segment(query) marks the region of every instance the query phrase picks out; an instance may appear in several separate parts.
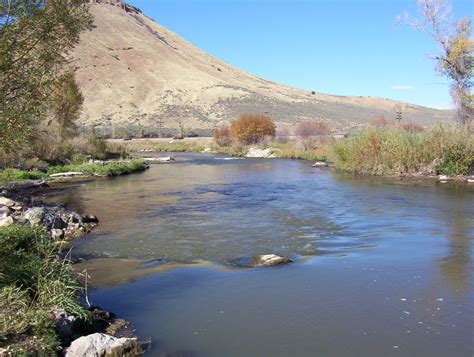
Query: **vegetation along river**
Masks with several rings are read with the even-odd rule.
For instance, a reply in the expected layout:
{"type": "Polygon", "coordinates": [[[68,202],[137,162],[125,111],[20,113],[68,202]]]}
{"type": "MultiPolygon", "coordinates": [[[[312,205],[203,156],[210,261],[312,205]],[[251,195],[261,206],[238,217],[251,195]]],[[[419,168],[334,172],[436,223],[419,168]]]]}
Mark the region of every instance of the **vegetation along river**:
{"type": "Polygon", "coordinates": [[[142,174],[74,184],[50,194],[49,200],[66,202],[73,208],[100,216],[101,226],[94,232],[76,243],[74,255],[85,259],[93,285],[90,295],[91,302],[132,321],[139,335],[153,338],[152,356],[180,352],[191,356],[472,356],[474,352],[474,294],[473,271],[474,205],[472,185],[443,184],[427,180],[411,181],[345,176],[326,169],[311,168],[311,163],[285,160],[231,159],[212,155],[178,154],[176,164],[154,166],[142,174]],[[294,263],[268,268],[243,268],[238,266],[247,257],[274,252],[292,258],[294,263]]]}

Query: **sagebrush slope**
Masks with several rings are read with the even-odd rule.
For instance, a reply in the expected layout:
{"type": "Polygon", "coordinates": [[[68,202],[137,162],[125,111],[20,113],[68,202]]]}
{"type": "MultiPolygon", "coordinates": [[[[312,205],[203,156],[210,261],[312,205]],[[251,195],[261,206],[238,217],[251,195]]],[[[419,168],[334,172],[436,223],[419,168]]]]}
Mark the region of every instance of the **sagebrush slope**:
{"type": "MultiPolygon", "coordinates": [[[[158,133],[161,124],[164,133],[183,127],[187,133],[194,132],[202,134],[245,113],[262,112],[272,117],[276,122],[293,124],[302,120],[324,120],[332,129],[340,131],[366,123],[378,116],[395,117],[396,108],[399,102],[377,98],[337,96],[321,94],[294,88],[265,80],[240,70],[206,53],[139,12],[128,12],[118,7],[104,4],[91,5],[91,11],[95,19],[95,28],[83,35],[80,44],[73,53],[73,62],[77,68],[77,78],[85,98],[81,122],[84,128],[95,125],[101,133],[119,136],[158,133]]],[[[403,103],[403,120],[425,125],[451,120],[452,113],[403,103]]]]}

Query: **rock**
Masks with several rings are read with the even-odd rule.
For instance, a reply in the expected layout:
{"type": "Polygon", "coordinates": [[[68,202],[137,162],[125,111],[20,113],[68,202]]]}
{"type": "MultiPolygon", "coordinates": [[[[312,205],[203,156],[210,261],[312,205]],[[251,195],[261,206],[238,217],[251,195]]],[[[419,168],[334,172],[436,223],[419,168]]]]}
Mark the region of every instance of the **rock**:
{"type": "Polygon", "coordinates": [[[64,238],[64,231],[61,229],[52,229],[51,232],[51,237],[52,237],[54,241],[62,241],[64,238]]]}
{"type": "Polygon", "coordinates": [[[92,215],[82,215],[81,218],[83,223],[99,223],[99,219],[96,216],[92,215]]]}
{"type": "Polygon", "coordinates": [[[10,215],[11,211],[9,207],[7,206],[0,206],[0,216],[4,216],[5,217],[10,215]]]}
{"type": "Polygon", "coordinates": [[[264,255],[261,255],[254,258],[254,266],[257,267],[266,267],[278,265],[285,264],[292,262],[289,258],[276,255],[277,254],[268,254],[264,255]]]}
{"type": "Polygon", "coordinates": [[[16,202],[5,197],[1,196],[0,197],[0,206],[12,207],[16,205],[16,202]]]}
{"type": "Polygon", "coordinates": [[[245,157],[250,158],[275,158],[276,156],[274,153],[273,149],[269,148],[266,149],[250,148],[245,156],[245,157]]]}
{"type": "Polygon", "coordinates": [[[166,157],[162,157],[150,158],[142,158],[148,163],[161,163],[175,161],[174,157],[170,156],[166,157]]]}
{"type": "Polygon", "coordinates": [[[51,174],[50,176],[51,178],[66,177],[82,176],[86,175],[84,173],[80,172],[63,172],[65,173],[61,173],[51,174]]]}
{"type": "Polygon", "coordinates": [[[212,153],[212,149],[210,148],[206,148],[201,152],[204,153],[212,153]]]}
{"type": "Polygon", "coordinates": [[[35,207],[33,208],[29,208],[23,215],[23,219],[27,221],[32,225],[37,225],[41,224],[45,214],[45,210],[44,207],[35,207]]]}
{"type": "Polygon", "coordinates": [[[474,183],[474,179],[467,179],[467,182],[470,183],[474,183]]]}
{"type": "Polygon", "coordinates": [[[90,335],[82,337],[72,342],[71,346],[66,349],[65,357],[101,356],[140,356],[143,352],[139,342],[134,338],[116,338],[105,334],[95,333],[90,335]]]}
{"type": "Polygon", "coordinates": [[[327,163],[322,161],[318,161],[316,162],[311,166],[314,167],[327,167],[330,165],[327,163]]]}
{"type": "Polygon", "coordinates": [[[52,311],[52,320],[55,321],[56,326],[60,339],[67,344],[71,342],[73,338],[73,333],[74,323],[76,319],[74,316],[69,316],[64,309],[56,307],[52,311]]]}
{"type": "Polygon", "coordinates": [[[12,217],[11,216],[7,216],[9,217],[0,218],[0,227],[4,227],[9,226],[15,223],[12,217]]]}

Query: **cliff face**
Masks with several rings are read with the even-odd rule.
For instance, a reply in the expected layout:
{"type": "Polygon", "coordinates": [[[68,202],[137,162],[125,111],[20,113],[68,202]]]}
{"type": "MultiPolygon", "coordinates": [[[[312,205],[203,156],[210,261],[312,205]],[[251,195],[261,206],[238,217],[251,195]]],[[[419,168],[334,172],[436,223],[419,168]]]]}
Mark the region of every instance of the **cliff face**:
{"type": "MultiPolygon", "coordinates": [[[[238,69],[204,52],[142,14],[140,10],[117,0],[92,0],[91,11],[95,18],[95,28],[82,36],[81,42],[72,55],[74,64],[77,68],[77,78],[85,98],[82,119],[83,126],[96,125],[100,133],[122,135],[138,135],[142,133],[158,133],[159,124],[166,130],[174,131],[181,125],[187,131],[202,134],[237,117],[243,113],[262,112],[271,116],[276,122],[293,124],[303,120],[324,120],[333,130],[342,131],[364,124],[378,116],[395,117],[398,102],[377,98],[332,96],[293,88],[262,79],[238,69]]],[[[406,104],[402,106],[404,120],[426,125],[449,120],[453,113],[406,104]]]]}

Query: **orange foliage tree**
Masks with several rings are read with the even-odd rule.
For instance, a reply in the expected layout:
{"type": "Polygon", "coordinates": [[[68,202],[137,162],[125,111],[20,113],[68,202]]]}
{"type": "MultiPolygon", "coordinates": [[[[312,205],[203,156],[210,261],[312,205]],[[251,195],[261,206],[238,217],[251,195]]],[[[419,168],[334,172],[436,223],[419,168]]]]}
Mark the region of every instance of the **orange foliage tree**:
{"type": "Polygon", "coordinates": [[[271,118],[263,114],[246,114],[240,116],[238,120],[231,123],[231,131],[233,138],[242,144],[255,144],[261,141],[266,137],[275,137],[276,127],[271,118]]]}

